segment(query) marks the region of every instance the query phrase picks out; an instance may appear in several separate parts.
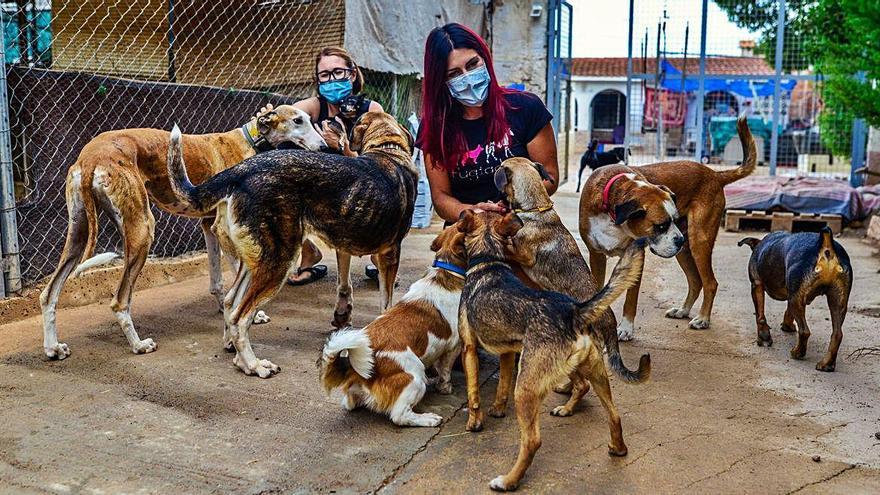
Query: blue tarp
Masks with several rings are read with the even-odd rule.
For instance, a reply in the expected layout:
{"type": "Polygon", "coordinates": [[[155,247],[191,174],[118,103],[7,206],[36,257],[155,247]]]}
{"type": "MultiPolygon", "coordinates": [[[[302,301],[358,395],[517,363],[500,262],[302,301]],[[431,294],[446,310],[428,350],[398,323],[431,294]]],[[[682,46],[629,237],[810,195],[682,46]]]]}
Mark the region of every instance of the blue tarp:
{"type": "MultiPolygon", "coordinates": [[[[704,79],[704,87],[706,92],[715,91],[728,91],[744,97],[762,96],[763,97],[774,95],[774,85],[773,81],[758,82],[751,80],[740,79],[738,75],[731,75],[729,79],[722,80],[716,79],[704,79]]],[[[675,92],[682,92],[681,72],[665,59],[661,63],[661,68],[665,74],[661,85],[664,89],[675,92]]],[[[700,81],[688,78],[684,82],[684,91],[689,92],[698,91],[700,81]]],[[[792,80],[784,80],[780,82],[781,90],[788,92],[793,90],[798,81],[792,80]]]]}

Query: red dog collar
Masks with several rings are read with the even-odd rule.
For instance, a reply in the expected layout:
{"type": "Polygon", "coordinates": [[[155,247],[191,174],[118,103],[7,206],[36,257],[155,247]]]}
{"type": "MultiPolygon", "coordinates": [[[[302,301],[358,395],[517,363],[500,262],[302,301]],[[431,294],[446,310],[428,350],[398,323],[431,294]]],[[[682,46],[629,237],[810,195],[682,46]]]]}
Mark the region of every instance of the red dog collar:
{"type": "Polygon", "coordinates": [[[606,184],[603,191],[602,198],[602,205],[601,207],[603,212],[608,213],[612,220],[616,223],[616,219],[613,210],[611,210],[609,202],[610,200],[609,195],[612,187],[615,182],[619,179],[627,175],[627,171],[616,175],[611,178],[606,184]]]}

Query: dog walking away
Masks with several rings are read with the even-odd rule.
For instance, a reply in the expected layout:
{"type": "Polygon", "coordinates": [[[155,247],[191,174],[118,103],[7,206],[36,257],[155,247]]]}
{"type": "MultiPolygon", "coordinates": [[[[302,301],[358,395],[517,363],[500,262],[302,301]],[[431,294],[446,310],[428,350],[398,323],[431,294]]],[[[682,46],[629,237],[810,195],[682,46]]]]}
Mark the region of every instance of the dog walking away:
{"type": "MultiPolygon", "coordinates": [[[[703,329],[710,327],[711,314],[718,285],[713,269],[712,254],[725,207],[724,186],[748,176],[754,171],[757,161],[756,145],[743,116],[736,124],[742,144],[744,160],[740,166],[732,170],[716,171],[695,161],[674,161],[635,167],[616,165],[600,168],[588,178],[580,202],[579,231],[588,248],[591,270],[599,285],[604,279],[607,256],[619,256],[633,239],[648,238],[651,251],[664,258],[676,257],[687,278],[688,290],[682,303],[666,311],[666,318],[690,319],[690,312],[701,290],[704,298],[699,312],[689,323],[690,328],[703,329]]],[[[638,304],[639,282],[628,291],[618,331],[620,340],[631,340],[634,334],[634,321],[638,304]]]]}
{"type": "Polygon", "coordinates": [[[396,425],[438,427],[443,417],[433,413],[416,413],[412,410],[424,396],[428,382],[424,369],[432,367],[437,371],[436,389],[442,394],[452,394],[451,369],[460,351],[458,327],[458,307],[466,269],[462,239],[464,235],[453,226],[444,230],[432,243],[431,249],[436,252],[435,261],[424,277],[413,284],[397,305],[362,329],[348,328],[334,332],[327,341],[318,364],[322,384],[327,392],[340,387],[343,392],[342,406],[349,411],[360,406],[388,415],[396,425]]]}
{"type": "MultiPolygon", "coordinates": [[[[557,213],[543,183],[549,177],[541,165],[524,158],[517,157],[506,160],[501,164],[495,174],[495,186],[502,192],[510,209],[517,213],[524,225],[513,239],[513,252],[509,259],[515,260],[530,279],[542,289],[559,292],[580,301],[587,300],[597,292],[597,285],[576,241],[557,213]]],[[[642,382],[650,378],[650,355],[643,355],[638,369],[635,373],[626,368],[620,355],[615,315],[609,308],[601,316],[596,323],[589,326],[590,336],[601,346],[607,348],[609,364],[617,375],[627,382],[642,382]]],[[[566,416],[571,414],[575,405],[588,389],[575,391],[567,406],[555,409],[554,414],[566,416]]],[[[513,356],[502,356],[500,363],[511,366],[509,371],[503,365],[500,371],[501,381],[510,380],[505,371],[512,373],[513,356]]],[[[506,400],[506,394],[502,402],[500,397],[496,404],[499,408],[506,400]]]]}
{"type": "Polygon", "coordinates": [[[298,261],[302,239],[308,233],[313,233],[336,250],[339,276],[334,324],[341,329],[348,324],[352,308],[350,271],[350,257],[375,253],[379,271],[381,306],[383,312],[389,308],[399,264],[401,243],[409,230],[416,195],[417,173],[412,163],[412,136],[392,116],[379,112],[370,112],[360,117],[353,128],[350,148],[362,154],[356,158],[298,150],[276,150],[252,157],[196,186],[190,182],[181,152],[181,137],[178,130],[172,131],[168,162],[172,187],[179,202],[192,211],[204,213],[217,209],[218,213],[214,226],[216,232],[222,232],[223,242],[240,260],[237,276],[224,300],[226,339],[237,351],[233,361],[243,372],[267,378],[280,369],[268,360],[256,359],[248,335],[256,311],[273,298],[281,287],[292,264],[298,261]]]}
{"type": "Polygon", "coordinates": [[[580,192],[582,173],[588,165],[592,170],[596,170],[601,167],[624,162],[625,158],[626,149],[622,147],[615,148],[609,152],[596,152],[598,145],[598,140],[593,139],[587,149],[581,157],[576,192],[580,192]]]}
{"type": "MultiPolygon", "coordinates": [[[[201,218],[210,268],[210,290],[222,308],[224,294],[218,242],[211,229],[213,210],[192,210],[178,201],[168,180],[167,164],[169,132],[163,130],[142,128],[103,132],[84,146],[76,162],[68,170],[65,190],[68,213],[68,233],[59,264],[41,295],[44,335],[44,351],[49,358],[64,359],[70,354],[69,346],[58,341],[56,325],[56,305],[63,286],[69,276],[109,262],[118,257],[117,253],[104,253],[93,256],[98,232],[98,209],[104,211],[114,222],[124,241],[124,264],[121,281],[110,305],[134,353],[147,353],[157,349],[153,339],[140,339],[130,314],[132,292],[153,240],[155,221],[150,209],[149,200],[165,211],[177,215],[201,218]]],[[[183,150],[194,180],[199,183],[255,154],[258,148],[273,147],[283,142],[292,142],[302,147],[314,150],[326,147],[326,143],[313,127],[308,114],[289,105],[282,105],[273,111],[261,114],[241,127],[222,133],[187,136],[187,145],[183,150]]]]}
{"type": "Polygon", "coordinates": [[[805,315],[806,307],[818,296],[825,294],[831,315],[832,333],[827,353],[816,366],[818,371],[835,372],[837,354],[843,337],[842,326],[846,315],[849,296],[852,288],[853,273],[848,254],[840,243],[833,240],[831,228],[826,227],[819,233],[800,233],[774,232],[759,240],[751,237],[742,239],[737,245],[748,245],[752,250],[748,268],[757,326],[757,344],[771,346],[772,339],[764,311],[765,293],[775,300],[788,301],[781,328],[785,332],[798,332],[798,342],[790,352],[792,359],[804,359],[810,332],[805,315]]]}
{"type": "Polygon", "coordinates": [[[610,387],[599,343],[591,338],[587,326],[595,323],[613,301],[639,278],[644,258],[641,242],[631,244],[619,262],[606,286],[587,301],[580,302],[557,292],[533,290],[522,284],[505,261],[505,247],[522,227],[522,221],[513,213],[502,216],[493,213],[465,210],[457,228],[465,233],[465,251],[468,258],[468,270],[460,304],[459,326],[468,392],[468,431],[481,431],[483,418],[479,392],[477,344],[493,354],[501,355],[520,352],[519,372],[514,389],[515,408],[520,429],[520,447],[516,463],[510,472],[491,481],[490,488],[503,491],[516,489],[540,445],[539,414],[542,401],[550,389],[563,378],[573,375],[590,382],[608,414],[611,432],[610,455],[622,456],[627,454],[619,416],[612,400],[610,387]]]}

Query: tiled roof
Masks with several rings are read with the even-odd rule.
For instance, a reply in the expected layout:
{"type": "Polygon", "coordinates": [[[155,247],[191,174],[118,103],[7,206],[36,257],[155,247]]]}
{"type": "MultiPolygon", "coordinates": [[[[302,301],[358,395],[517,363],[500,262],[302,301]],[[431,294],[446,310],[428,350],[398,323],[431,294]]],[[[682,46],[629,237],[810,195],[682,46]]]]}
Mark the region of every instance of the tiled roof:
{"type": "MultiPolygon", "coordinates": [[[[753,74],[771,75],[775,72],[763,57],[706,57],[706,74],[729,74],[734,75],[753,74]]],[[[626,71],[627,57],[614,57],[610,58],[572,58],[572,75],[581,76],[597,76],[626,77],[626,71]]],[[[650,58],[644,61],[640,58],[633,58],[633,73],[656,73],[656,58],[650,58]]],[[[688,58],[686,63],[687,74],[694,74],[699,72],[699,57],[688,58]]],[[[669,58],[667,59],[677,70],[682,70],[683,58],[669,58]]]]}

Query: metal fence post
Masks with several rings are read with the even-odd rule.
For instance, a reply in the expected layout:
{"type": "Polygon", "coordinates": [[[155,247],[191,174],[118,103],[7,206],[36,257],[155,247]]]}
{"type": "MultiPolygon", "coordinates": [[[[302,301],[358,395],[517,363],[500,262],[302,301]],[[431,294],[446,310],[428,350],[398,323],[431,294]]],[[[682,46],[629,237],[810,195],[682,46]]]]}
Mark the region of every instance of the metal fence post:
{"type": "Polygon", "coordinates": [[[703,0],[702,4],[701,25],[700,50],[699,65],[699,86],[697,94],[696,109],[696,118],[697,134],[695,152],[695,160],[702,163],[704,144],[704,136],[705,132],[704,125],[704,106],[705,88],[706,54],[707,23],[708,11],[708,0],[703,0]]]}
{"type": "Polygon", "coordinates": [[[770,176],[775,176],[776,174],[778,151],[780,111],[782,64],[784,41],[786,13],[786,0],[779,0],[779,9],[777,21],[777,37],[775,51],[775,68],[774,91],[771,142],[769,172],[770,176]]]}
{"type": "Polygon", "coordinates": [[[5,53],[5,42],[0,41],[0,87],[0,251],[2,255],[0,259],[0,280],[0,297],[5,297],[14,292],[21,291],[21,281],[14,185],[13,176],[13,165],[8,106],[5,53]]]}
{"type": "Polygon", "coordinates": [[[627,77],[626,84],[626,105],[625,120],[624,143],[624,160],[625,164],[630,165],[631,130],[632,120],[631,114],[632,94],[632,84],[633,68],[632,63],[633,41],[634,9],[634,0],[629,0],[629,7],[628,46],[628,52],[626,68],[627,77]]]}
{"type": "MultiPolygon", "coordinates": [[[[865,120],[861,119],[854,119],[852,127],[852,142],[851,161],[850,182],[853,187],[863,186],[864,178],[861,174],[855,174],[856,170],[865,166],[866,154],[866,139],[867,129],[865,120]]],[[[865,83],[866,79],[866,72],[861,71],[854,76],[861,83],[865,83]]]]}

